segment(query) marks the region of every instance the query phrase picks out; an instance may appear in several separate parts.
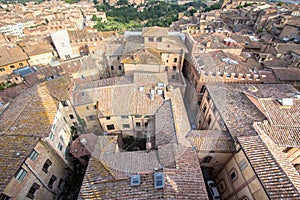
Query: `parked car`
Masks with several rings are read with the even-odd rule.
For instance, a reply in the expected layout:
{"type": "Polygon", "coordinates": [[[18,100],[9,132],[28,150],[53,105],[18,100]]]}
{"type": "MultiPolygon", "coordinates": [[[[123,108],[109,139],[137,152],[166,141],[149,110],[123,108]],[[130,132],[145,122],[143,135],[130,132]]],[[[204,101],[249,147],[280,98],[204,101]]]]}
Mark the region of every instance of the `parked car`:
{"type": "Polygon", "coordinates": [[[220,199],[220,194],[214,181],[213,180],[209,180],[207,181],[208,189],[213,199],[214,200],[220,200],[221,198],[220,199]]]}

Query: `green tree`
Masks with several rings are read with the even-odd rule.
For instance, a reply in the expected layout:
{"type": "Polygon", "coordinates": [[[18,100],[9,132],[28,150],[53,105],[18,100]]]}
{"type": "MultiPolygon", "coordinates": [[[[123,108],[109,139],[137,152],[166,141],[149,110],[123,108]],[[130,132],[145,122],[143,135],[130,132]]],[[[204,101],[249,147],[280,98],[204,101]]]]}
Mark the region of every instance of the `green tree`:
{"type": "Polygon", "coordinates": [[[98,19],[96,15],[93,15],[91,20],[94,21],[98,21],[98,19]]]}

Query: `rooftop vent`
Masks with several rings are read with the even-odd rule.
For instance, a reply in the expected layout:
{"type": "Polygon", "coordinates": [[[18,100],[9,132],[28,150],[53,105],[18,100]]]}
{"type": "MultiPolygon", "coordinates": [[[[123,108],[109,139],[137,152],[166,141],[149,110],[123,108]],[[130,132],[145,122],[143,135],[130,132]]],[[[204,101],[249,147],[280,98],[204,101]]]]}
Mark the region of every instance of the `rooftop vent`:
{"type": "Polygon", "coordinates": [[[255,86],[251,86],[247,89],[252,92],[257,92],[258,90],[255,86]]]}
{"type": "Polygon", "coordinates": [[[163,172],[157,172],[155,173],[154,174],[154,187],[158,189],[161,188],[165,187],[164,186],[164,176],[163,172]]]}
{"type": "Polygon", "coordinates": [[[293,99],[291,98],[281,98],[283,99],[278,99],[278,102],[283,106],[293,106],[293,99]]]}
{"type": "Polygon", "coordinates": [[[81,145],[86,145],[87,143],[87,142],[86,138],[81,138],[80,141],[81,145]]]}
{"type": "Polygon", "coordinates": [[[164,87],[164,83],[157,83],[157,86],[160,87],[164,87]]]}
{"type": "Polygon", "coordinates": [[[136,186],[140,185],[140,175],[132,175],[131,178],[131,186],[136,186]]]}

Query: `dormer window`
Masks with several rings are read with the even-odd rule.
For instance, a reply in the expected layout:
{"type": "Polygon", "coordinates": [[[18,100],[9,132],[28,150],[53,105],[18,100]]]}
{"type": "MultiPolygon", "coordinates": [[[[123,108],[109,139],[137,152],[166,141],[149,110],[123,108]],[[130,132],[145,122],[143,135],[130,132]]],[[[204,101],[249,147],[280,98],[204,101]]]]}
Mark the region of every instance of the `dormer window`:
{"type": "Polygon", "coordinates": [[[163,172],[157,172],[155,173],[154,174],[154,187],[158,189],[161,188],[165,187],[164,186],[164,176],[163,172]]]}
{"type": "Polygon", "coordinates": [[[131,178],[131,186],[136,186],[140,185],[140,181],[141,183],[140,179],[140,175],[132,175],[131,178]]]}

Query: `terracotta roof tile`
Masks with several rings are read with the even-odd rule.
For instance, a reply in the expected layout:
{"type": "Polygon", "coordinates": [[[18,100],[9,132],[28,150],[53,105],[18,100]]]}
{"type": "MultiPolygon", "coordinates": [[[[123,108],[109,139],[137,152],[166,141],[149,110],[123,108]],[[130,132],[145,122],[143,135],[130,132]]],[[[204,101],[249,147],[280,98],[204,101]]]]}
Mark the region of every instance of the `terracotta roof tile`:
{"type": "Polygon", "coordinates": [[[0,193],[4,190],[11,179],[15,174],[24,161],[31,152],[34,147],[35,147],[39,140],[39,138],[27,136],[15,135],[16,136],[1,135],[0,138],[0,146],[1,150],[0,155],[0,177],[1,181],[0,186],[0,193]]]}
{"type": "Polygon", "coordinates": [[[27,91],[23,93],[19,96],[12,100],[10,106],[0,116],[0,125],[1,123],[0,131],[11,132],[8,134],[28,135],[42,137],[48,136],[55,116],[57,111],[58,105],[58,100],[65,100],[65,96],[64,92],[68,89],[63,88],[69,84],[65,84],[65,80],[63,78],[45,82],[28,89],[27,91]]]}
{"type": "Polygon", "coordinates": [[[17,62],[26,60],[30,59],[28,57],[25,53],[20,47],[15,45],[10,45],[12,46],[4,46],[0,47],[0,66],[2,66],[17,62]]]}
{"type": "MultiPolygon", "coordinates": [[[[287,170],[283,171],[278,161],[274,158],[274,154],[272,154],[264,143],[259,136],[252,136],[248,137],[239,137],[238,140],[248,159],[255,172],[260,180],[268,195],[272,199],[297,199],[300,197],[298,191],[293,183],[290,179],[286,174],[287,170]]],[[[300,182],[299,175],[297,175],[298,182],[300,182]]],[[[294,173],[298,174],[294,168],[294,173]]],[[[291,170],[292,165],[288,166],[291,170]]],[[[282,160],[279,161],[282,162],[282,160]]]]}
{"type": "Polygon", "coordinates": [[[188,133],[187,137],[188,139],[191,143],[193,147],[194,147],[199,151],[208,151],[227,152],[231,152],[235,151],[234,143],[232,138],[230,137],[229,133],[223,132],[225,131],[213,130],[193,130],[188,133]]]}

